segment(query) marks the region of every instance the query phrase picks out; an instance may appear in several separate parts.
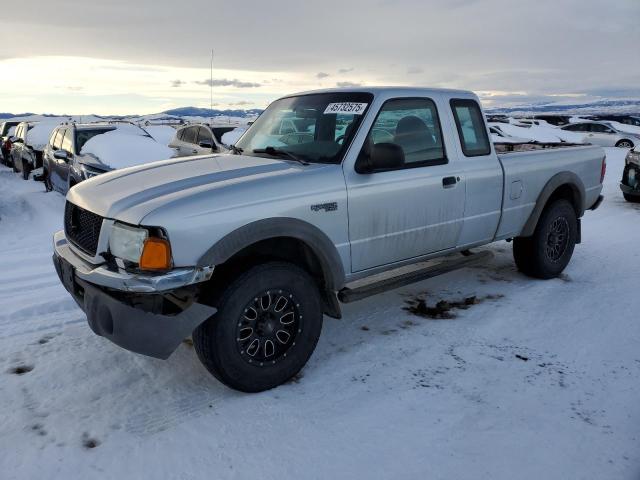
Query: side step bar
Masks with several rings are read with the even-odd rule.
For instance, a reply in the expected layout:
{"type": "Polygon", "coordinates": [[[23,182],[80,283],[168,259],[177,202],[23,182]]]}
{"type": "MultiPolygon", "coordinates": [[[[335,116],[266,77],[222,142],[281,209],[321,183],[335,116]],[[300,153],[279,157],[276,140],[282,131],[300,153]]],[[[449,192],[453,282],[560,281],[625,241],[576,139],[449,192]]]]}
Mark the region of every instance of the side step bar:
{"type": "Polygon", "coordinates": [[[338,292],[338,297],[341,302],[348,303],[356,301],[373,295],[405,286],[417,282],[453,271],[462,268],[471,266],[493,258],[494,254],[490,251],[483,251],[476,253],[472,253],[465,251],[463,256],[443,261],[437,264],[405,273],[401,273],[395,276],[387,277],[354,288],[346,287],[338,292]]]}

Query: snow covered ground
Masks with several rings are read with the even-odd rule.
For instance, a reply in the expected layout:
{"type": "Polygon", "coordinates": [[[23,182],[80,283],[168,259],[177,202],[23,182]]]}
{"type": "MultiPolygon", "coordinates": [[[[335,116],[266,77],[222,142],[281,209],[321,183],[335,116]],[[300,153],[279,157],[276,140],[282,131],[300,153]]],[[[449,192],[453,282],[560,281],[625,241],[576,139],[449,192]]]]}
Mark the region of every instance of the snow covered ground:
{"type": "Polygon", "coordinates": [[[187,342],[167,361],[153,360],[120,349],[91,332],[83,315],[59,283],[51,263],[51,235],[62,223],[63,197],[44,191],[41,183],[23,181],[4,167],[0,168],[0,478],[5,479],[275,478],[462,479],[637,479],[640,475],[640,325],[638,321],[640,273],[640,206],[624,202],[618,187],[625,151],[608,148],[608,170],[603,207],[584,216],[583,241],[562,278],[548,281],[529,280],[514,269],[510,244],[502,242],[490,247],[497,255],[489,264],[449,274],[344,307],[343,320],[327,319],[315,354],[297,380],[263,394],[245,395],[225,388],[205,371],[187,342]],[[447,319],[422,318],[404,310],[407,301],[423,297],[431,306],[440,300],[456,301],[475,295],[477,303],[447,319]]]}

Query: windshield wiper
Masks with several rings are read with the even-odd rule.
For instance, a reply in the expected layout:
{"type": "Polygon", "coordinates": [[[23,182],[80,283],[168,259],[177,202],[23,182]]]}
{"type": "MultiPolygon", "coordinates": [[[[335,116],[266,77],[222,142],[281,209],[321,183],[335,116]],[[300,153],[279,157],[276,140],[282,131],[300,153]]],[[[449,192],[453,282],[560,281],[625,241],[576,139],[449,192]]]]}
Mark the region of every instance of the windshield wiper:
{"type": "Polygon", "coordinates": [[[265,153],[269,155],[276,156],[285,156],[303,165],[308,165],[310,163],[296,156],[289,152],[284,150],[278,149],[272,146],[267,146],[266,148],[256,149],[253,150],[253,153],[265,153]]]}
{"type": "Polygon", "coordinates": [[[243,149],[235,145],[231,145],[230,147],[232,151],[235,155],[238,155],[243,153],[243,149]]]}

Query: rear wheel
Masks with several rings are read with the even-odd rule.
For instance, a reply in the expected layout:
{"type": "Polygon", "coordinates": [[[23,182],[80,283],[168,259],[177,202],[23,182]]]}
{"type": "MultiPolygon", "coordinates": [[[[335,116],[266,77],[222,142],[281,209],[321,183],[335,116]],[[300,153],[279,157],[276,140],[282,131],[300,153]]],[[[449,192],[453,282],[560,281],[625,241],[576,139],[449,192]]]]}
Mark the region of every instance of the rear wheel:
{"type": "Polygon", "coordinates": [[[258,392],[273,388],[287,381],[299,372],[307,362],[314,350],[321,332],[323,316],[319,293],[314,281],[305,271],[292,264],[281,262],[270,262],[250,268],[231,282],[217,301],[218,312],[194,331],[193,340],[198,357],[210,373],[231,388],[246,392],[258,392]]]}
{"type": "Polygon", "coordinates": [[[555,201],[546,207],[539,220],[533,235],[529,237],[518,237],[514,239],[513,251],[516,264],[519,270],[528,275],[536,278],[547,279],[556,277],[562,272],[569,262],[572,256],[577,236],[577,218],[576,213],[571,203],[563,199],[555,201]]]}
{"type": "Polygon", "coordinates": [[[629,141],[631,140],[624,139],[619,141],[618,141],[615,146],[621,148],[633,148],[634,146],[633,142],[629,141]]]}

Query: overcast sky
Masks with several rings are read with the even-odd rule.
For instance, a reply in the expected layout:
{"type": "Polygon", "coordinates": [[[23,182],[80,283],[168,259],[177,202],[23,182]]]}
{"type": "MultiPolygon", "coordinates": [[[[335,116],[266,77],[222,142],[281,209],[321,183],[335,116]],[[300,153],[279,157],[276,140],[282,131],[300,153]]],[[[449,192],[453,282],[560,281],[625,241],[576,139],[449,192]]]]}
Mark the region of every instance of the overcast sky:
{"type": "Polygon", "coordinates": [[[263,107],[278,96],[300,90],[347,85],[410,85],[467,88],[478,92],[488,106],[560,99],[591,99],[597,96],[640,98],[640,0],[319,0],[315,1],[247,0],[236,2],[205,0],[30,0],[4,8],[0,20],[0,111],[19,112],[86,114],[151,113],[179,106],[209,106],[209,51],[215,49],[213,92],[216,108],[242,108],[263,107]]]}

